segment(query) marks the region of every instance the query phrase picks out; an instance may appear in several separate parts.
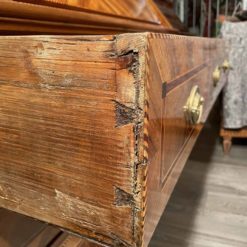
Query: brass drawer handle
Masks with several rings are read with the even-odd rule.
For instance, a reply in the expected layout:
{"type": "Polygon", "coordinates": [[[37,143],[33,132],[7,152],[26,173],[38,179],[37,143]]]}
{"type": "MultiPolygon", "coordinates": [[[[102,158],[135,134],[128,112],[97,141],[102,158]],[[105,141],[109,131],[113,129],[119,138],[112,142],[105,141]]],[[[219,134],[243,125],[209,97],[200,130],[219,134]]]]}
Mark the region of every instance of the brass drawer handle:
{"type": "Polygon", "coordinates": [[[220,79],[221,75],[221,70],[219,66],[217,66],[213,72],[213,82],[215,87],[216,87],[220,79]]]}
{"type": "Polygon", "coordinates": [[[183,108],[186,122],[192,125],[198,124],[200,122],[203,110],[203,107],[204,99],[201,95],[199,89],[200,88],[196,85],[197,86],[193,86],[189,97],[187,100],[186,104],[183,108]]]}
{"type": "Polygon", "coordinates": [[[225,71],[226,73],[226,71],[231,69],[231,66],[228,60],[224,60],[224,61],[222,65],[223,66],[217,66],[213,72],[213,82],[215,87],[216,87],[221,77],[222,69],[224,73],[225,71]]]}
{"type": "Polygon", "coordinates": [[[222,68],[224,71],[225,72],[227,70],[231,69],[231,66],[229,60],[224,60],[223,65],[222,63],[222,68]]]}

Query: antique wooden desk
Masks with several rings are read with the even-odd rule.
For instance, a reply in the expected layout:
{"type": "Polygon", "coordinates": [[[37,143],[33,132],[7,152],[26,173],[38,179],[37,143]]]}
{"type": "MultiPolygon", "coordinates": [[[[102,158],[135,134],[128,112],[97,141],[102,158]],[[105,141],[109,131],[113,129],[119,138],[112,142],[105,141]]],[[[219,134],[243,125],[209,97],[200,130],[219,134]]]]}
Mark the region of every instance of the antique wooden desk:
{"type": "MultiPolygon", "coordinates": [[[[143,21],[132,20],[152,26],[164,33],[137,33],[104,35],[34,36],[0,36],[0,206],[56,225],[107,246],[147,246],[199,133],[219,93],[224,85],[227,71],[224,61],[226,57],[223,40],[218,40],[168,34],[167,28],[159,21],[155,24],[148,24],[143,21]]],[[[56,32],[50,19],[43,27],[44,21],[40,18],[48,11],[62,11],[59,16],[46,15],[61,26],[61,31],[66,26],[63,22],[57,23],[63,12],[73,18],[82,12],[69,5],[73,10],[50,5],[51,1],[41,1],[48,6],[21,3],[14,1],[5,1],[0,10],[9,10],[8,17],[3,17],[0,27],[4,33],[8,32],[6,22],[16,20],[10,29],[16,33],[28,17],[32,22],[29,31],[33,33],[38,22],[42,29],[37,32],[56,32]],[[41,11],[39,15],[32,15],[34,10],[41,11]]],[[[76,34],[84,29],[74,20],[70,24],[76,34]]],[[[96,32],[108,29],[99,24],[96,32]]],[[[177,28],[170,28],[170,32],[178,32],[177,28]]],[[[152,30],[151,26],[146,26],[145,30],[152,30]]],[[[141,24],[135,27],[140,31],[141,24]]],[[[20,31],[25,33],[26,28],[20,31]]]]}

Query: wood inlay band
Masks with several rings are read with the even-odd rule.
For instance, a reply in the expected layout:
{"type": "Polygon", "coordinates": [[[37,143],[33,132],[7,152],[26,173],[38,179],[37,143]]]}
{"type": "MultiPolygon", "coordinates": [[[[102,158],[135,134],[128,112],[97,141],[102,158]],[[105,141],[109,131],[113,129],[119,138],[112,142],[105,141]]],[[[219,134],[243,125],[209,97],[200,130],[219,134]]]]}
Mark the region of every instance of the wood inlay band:
{"type": "Polygon", "coordinates": [[[188,72],[179,77],[168,82],[166,82],[166,94],[168,93],[176,87],[178,86],[189,79],[202,70],[206,67],[207,67],[207,63],[204,63],[194,68],[188,72]]]}

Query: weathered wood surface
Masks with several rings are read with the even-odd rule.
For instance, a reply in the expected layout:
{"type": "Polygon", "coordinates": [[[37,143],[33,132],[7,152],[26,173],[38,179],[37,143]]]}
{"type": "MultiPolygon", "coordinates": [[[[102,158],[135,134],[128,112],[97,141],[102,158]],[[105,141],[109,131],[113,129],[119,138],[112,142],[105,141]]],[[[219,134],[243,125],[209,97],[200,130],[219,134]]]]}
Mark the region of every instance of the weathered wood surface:
{"type": "MultiPolygon", "coordinates": [[[[246,161],[247,155],[245,146],[234,145],[230,156],[225,157],[220,144],[217,139],[218,134],[218,130],[214,130],[220,117],[217,117],[217,121],[212,122],[214,127],[210,126],[211,121],[207,123],[207,127],[199,137],[187,164],[164,213],[149,245],[151,247],[158,247],[169,246],[174,247],[188,245],[200,246],[202,244],[208,247],[213,247],[216,243],[225,247],[231,247],[236,245],[240,247],[245,247],[247,242],[246,231],[247,226],[242,220],[247,216],[246,179],[246,161]]],[[[1,209],[0,212],[0,239],[1,247],[13,247],[26,246],[30,239],[37,238],[41,235],[40,230],[45,225],[38,222],[17,214],[11,213],[1,209]]],[[[95,243],[87,242],[77,237],[61,232],[52,245],[52,247],[84,247],[93,245],[95,243]]],[[[47,247],[41,241],[39,247],[47,247]]],[[[218,109],[214,109],[217,115],[218,109]]]]}
{"type": "Polygon", "coordinates": [[[112,36],[86,36],[56,37],[52,36],[0,37],[0,153],[0,205],[4,207],[62,227],[107,245],[118,246],[147,246],[149,240],[202,126],[193,127],[185,125],[182,108],[193,85],[199,84],[205,100],[206,112],[210,110],[212,101],[218,96],[213,91],[221,87],[212,88],[211,67],[222,61],[224,54],[215,46],[216,41],[198,38],[143,33],[112,36]],[[167,93],[163,95],[162,88],[163,82],[167,82],[167,93]],[[198,55],[191,55],[192,50],[196,50],[198,55]],[[213,57],[216,52],[220,57],[213,57]]]}
{"type": "Polygon", "coordinates": [[[101,38],[88,38],[16,37],[4,37],[0,39],[1,59],[1,125],[0,149],[3,154],[0,159],[1,173],[1,205],[8,208],[72,229],[86,235],[99,238],[108,242],[112,239],[132,239],[132,230],[131,226],[132,218],[131,202],[124,198],[124,193],[132,193],[132,176],[134,144],[135,140],[132,130],[133,126],[127,125],[117,128],[118,123],[115,117],[115,112],[117,96],[117,87],[115,79],[116,53],[114,46],[113,37],[104,37],[100,41],[93,40],[101,38]]]}

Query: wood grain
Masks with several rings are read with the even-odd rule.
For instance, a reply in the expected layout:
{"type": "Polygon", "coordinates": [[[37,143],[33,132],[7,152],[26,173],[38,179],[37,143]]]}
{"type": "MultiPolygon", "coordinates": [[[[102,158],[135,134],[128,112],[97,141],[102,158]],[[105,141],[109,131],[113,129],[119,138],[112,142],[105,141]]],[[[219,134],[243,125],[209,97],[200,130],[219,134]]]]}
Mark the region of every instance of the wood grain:
{"type": "MultiPolygon", "coordinates": [[[[126,194],[133,198],[133,174],[135,155],[135,137],[132,120],[127,124],[121,122],[125,117],[120,108],[119,124],[116,119],[116,107],[123,105],[124,101],[115,80],[118,53],[115,49],[114,37],[4,37],[0,38],[1,64],[0,77],[1,83],[0,148],[4,155],[0,157],[1,181],[1,206],[5,207],[72,230],[108,243],[116,241],[133,242],[133,220],[131,200],[124,199],[126,194]]],[[[129,69],[127,62],[132,59],[131,54],[126,58],[122,55],[118,70],[125,75],[129,69]]],[[[127,92],[132,101],[136,101],[135,89],[127,92]]],[[[131,72],[126,76],[130,81],[134,82],[133,76],[131,72]]],[[[130,106],[134,106],[135,102],[129,102],[130,106]]],[[[120,44],[119,49],[124,45],[120,44]]]]}
{"type": "Polygon", "coordinates": [[[74,34],[113,34],[127,32],[147,31],[162,32],[178,33],[179,31],[184,32],[179,26],[173,26],[172,21],[168,20],[174,18],[174,16],[165,17],[153,1],[154,0],[125,0],[117,1],[111,0],[93,1],[89,0],[77,1],[51,1],[44,0],[40,1],[26,0],[2,0],[0,7],[1,22],[0,23],[0,32],[6,33],[8,31],[19,33],[46,34],[52,33],[55,34],[63,34],[67,33],[74,34]],[[26,23],[22,20],[29,20],[31,23],[26,23]]]}
{"type": "Polygon", "coordinates": [[[205,100],[202,122],[206,119],[222,87],[226,82],[226,78],[222,77],[221,81],[218,86],[214,88],[211,74],[213,66],[217,63],[223,62],[225,54],[219,47],[224,45],[222,41],[210,40],[199,38],[178,36],[159,34],[150,34],[147,62],[150,66],[147,72],[146,103],[146,115],[144,129],[146,144],[148,165],[146,190],[147,195],[146,216],[144,222],[144,246],[147,246],[158,222],[163,212],[178,178],[184,166],[188,156],[200,132],[202,125],[194,126],[188,125],[184,118],[183,107],[188,97],[193,86],[198,85],[205,100]],[[166,90],[166,95],[162,99],[161,90],[163,82],[167,83],[166,90]],[[157,93],[159,87],[161,93],[157,93]],[[218,56],[214,56],[215,52],[218,56]]]}
{"type": "Polygon", "coordinates": [[[205,112],[209,112],[215,99],[225,82],[223,77],[220,87],[212,88],[211,67],[223,59],[224,54],[217,48],[216,41],[198,38],[145,33],[108,36],[7,36],[0,38],[0,153],[0,206],[64,228],[100,243],[110,246],[147,246],[149,241],[202,126],[188,126],[184,121],[182,108],[193,85],[198,84],[205,99],[205,112]],[[165,80],[169,86],[178,78],[187,78],[173,85],[171,90],[163,98],[162,91],[162,84],[165,80]],[[206,64],[203,69],[191,74],[201,64],[206,64]],[[197,51],[196,55],[191,56],[190,51],[197,51]],[[213,53],[218,53],[220,57],[214,57],[213,53]]]}
{"type": "Polygon", "coordinates": [[[154,11],[150,5],[148,0],[121,0],[117,2],[113,0],[104,0],[98,1],[86,0],[80,1],[82,0],[76,1],[72,0],[42,0],[38,2],[31,0],[14,0],[17,2],[23,2],[30,3],[38,5],[51,6],[68,9],[72,9],[80,11],[85,11],[85,10],[116,16],[127,18],[129,18],[151,22],[158,24],[160,23],[154,11]]]}
{"type": "MultiPolygon", "coordinates": [[[[212,247],[216,245],[224,247],[233,247],[231,246],[245,247],[247,241],[246,234],[247,225],[245,224],[247,199],[246,180],[245,176],[246,172],[246,146],[233,145],[231,155],[226,157],[222,152],[221,145],[217,139],[219,131],[214,129],[218,122],[213,122],[213,128],[207,122],[207,128],[204,129],[196,144],[188,162],[170,199],[165,212],[162,217],[151,241],[149,247],[160,247],[167,246],[171,247],[188,246],[197,246],[212,247]]],[[[1,209],[0,213],[1,217],[0,226],[0,240],[5,239],[5,245],[1,241],[1,247],[8,247],[23,246],[31,239],[38,237],[41,228],[33,227],[37,224],[43,226],[44,224],[5,210],[1,209]],[[12,244],[19,239],[18,244],[12,244]]],[[[69,234],[61,232],[60,236],[56,238],[50,247],[66,247],[91,246],[95,247],[94,243],[69,234]]],[[[40,243],[39,247],[46,247],[40,243]]]]}

